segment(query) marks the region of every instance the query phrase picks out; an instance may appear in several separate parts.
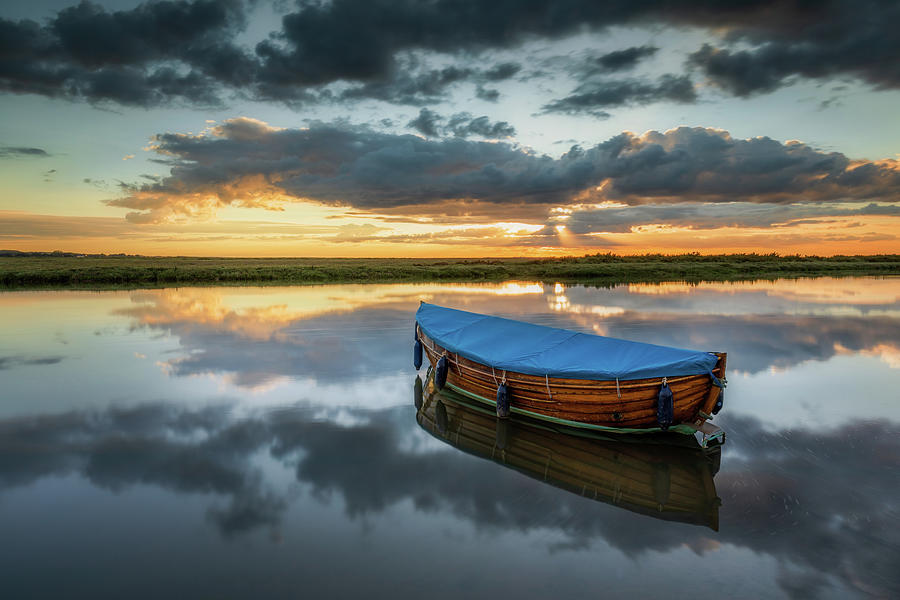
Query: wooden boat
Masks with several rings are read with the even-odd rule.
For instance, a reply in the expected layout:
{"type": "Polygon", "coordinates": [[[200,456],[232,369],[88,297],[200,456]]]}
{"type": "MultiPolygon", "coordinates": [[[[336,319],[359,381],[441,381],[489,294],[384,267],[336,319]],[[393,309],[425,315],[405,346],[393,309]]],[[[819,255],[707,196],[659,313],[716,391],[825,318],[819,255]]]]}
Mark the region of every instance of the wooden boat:
{"type": "Polygon", "coordinates": [[[424,350],[440,388],[446,386],[468,397],[500,408],[499,416],[504,416],[502,404],[508,400],[511,412],[574,427],[623,433],[646,433],[667,430],[687,434],[702,433],[704,446],[711,439],[724,437],[724,433],[707,421],[721,408],[721,395],[725,382],[726,353],[720,352],[700,352],[641,343],[553,328],[432,305],[422,302],[416,314],[416,352],[424,350]]]}
{"type": "Polygon", "coordinates": [[[554,429],[554,425],[515,416],[507,420],[496,419],[489,406],[471,401],[447,388],[438,393],[431,382],[426,386],[423,400],[417,402],[417,420],[420,426],[435,437],[469,454],[490,460],[558,488],[595,500],[659,519],[705,526],[718,531],[718,511],[721,501],[717,496],[714,481],[721,456],[721,445],[703,450],[693,438],[685,436],[626,436],[589,432],[577,436],[554,429]],[[678,444],[667,443],[673,440],[685,440],[678,444]]]}

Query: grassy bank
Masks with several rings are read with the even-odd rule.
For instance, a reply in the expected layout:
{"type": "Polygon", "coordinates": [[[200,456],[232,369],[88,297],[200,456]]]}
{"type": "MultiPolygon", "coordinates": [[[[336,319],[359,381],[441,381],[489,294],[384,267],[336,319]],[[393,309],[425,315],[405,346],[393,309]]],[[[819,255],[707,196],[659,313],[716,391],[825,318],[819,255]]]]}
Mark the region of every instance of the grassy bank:
{"type": "Polygon", "coordinates": [[[0,256],[0,286],[7,289],[36,288],[144,287],[186,285],[289,284],[366,282],[457,281],[494,281],[512,279],[596,283],[768,279],[785,277],[891,275],[900,275],[900,255],[813,257],[744,254],[703,256],[698,254],[621,256],[601,254],[589,256],[555,259],[353,259],[289,258],[274,259],[117,256],[0,256]]]}

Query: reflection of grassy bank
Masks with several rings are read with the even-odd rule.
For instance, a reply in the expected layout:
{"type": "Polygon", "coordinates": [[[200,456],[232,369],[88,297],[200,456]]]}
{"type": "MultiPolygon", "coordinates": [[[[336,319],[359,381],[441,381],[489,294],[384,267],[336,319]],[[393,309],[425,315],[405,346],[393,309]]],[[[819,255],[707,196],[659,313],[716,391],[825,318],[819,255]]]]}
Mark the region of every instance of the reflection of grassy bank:
{"type": "Polygon", "coordinates": [[[699,254],[622,256],[603,254],[591,256],[553,259],[371,259],[284,258],[280,259],[111,256],[0,256],[0,286],[9,288],[58,287],[145,287],[178,285],[347,283],[358,282],[527,280],[607,283],[673,281],[772,279],[784,277],[885,275],[900,275],[900,255],[811,257],[746,254],[703,256],[699,254]]]}

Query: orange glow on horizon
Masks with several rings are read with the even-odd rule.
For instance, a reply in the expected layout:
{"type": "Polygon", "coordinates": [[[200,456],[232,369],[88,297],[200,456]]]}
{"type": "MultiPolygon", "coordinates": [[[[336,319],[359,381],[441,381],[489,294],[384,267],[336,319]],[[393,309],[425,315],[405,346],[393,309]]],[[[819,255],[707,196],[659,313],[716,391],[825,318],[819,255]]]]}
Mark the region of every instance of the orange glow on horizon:
{"type": "Polygon", "coordinates": [[[564,223],[551,228],[509,220],[468,225],[450,224],[395,223],[360,219],[335,213],[318,213],[305,224],[293,213],[287,221],[247,221],[225,220],[175,225],[143,225],[128,222],[119,217],[67,217],[0,210],[0,248],[24,251],[63,251],[94,254],[138,254],[150,256],[288,257],[457,258],[504,257],[559,257],[611,252],[619,255],[699,253],[703,254],[770,253],[830,256],[837,254],[900,254],[896,217],[884,216],[837,217],[786,227],[758,228],[727,227],[701,230],[655,226],[634,228],[630,233],[574,234],[564,223]]]}

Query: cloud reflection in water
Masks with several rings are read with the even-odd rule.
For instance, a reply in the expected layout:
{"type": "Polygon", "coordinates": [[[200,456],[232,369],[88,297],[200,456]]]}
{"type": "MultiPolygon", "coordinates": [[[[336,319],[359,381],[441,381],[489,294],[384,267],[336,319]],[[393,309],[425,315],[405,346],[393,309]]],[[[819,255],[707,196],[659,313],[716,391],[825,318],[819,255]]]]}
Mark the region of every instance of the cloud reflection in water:
{"type": "MultiPolygon", "coordinates": [[[[882,597],[899,595],[897,547],[900,417],[894,408],[875,414],[859,409],[868,398],[889,394],[900,373],[893,367],[900,337],[900,280],[864,280],[858,285],[824,279],[822,297],[815,297],[815,281],[661,286],[658,290],[525,284],[356,286],[281,288],[189,288],[97,294],[104,302],[79,302],[77,313],[64,310],[66,294],[53,293],[53,308],[41,311],[41,294],[0,296],[0,331],[14,332],[26,314],[40,314],[47,339],[2,337],[0,380],[23,397],[2,398],[18,408],[0,419],[0,530],[16,524],[40,526],[8,510],[16,497],[62,507],[85,488],[116,499],[123,509],[102,515],[111,530],[125,528],[131,507],[150,523],[162,524],[170,516],[149,499],[162,492],[179,499],[178,511],[208,528],[226,549],[269,535],[271,540],[287,539],[312,513],[363,525],[363,530],[392,530],[412,548],[417,543],[449,544],[465,530],[484,537],[467,544],[501,547],[513,555],[537,539],[550,567],[584,559],[611,565],[624,556],[651,570],[666,562],[734,560],[735,553],[758,562],[740,576],[777,585],[782,594],[838,596],[850,590],[882,597]],[[866,377],[853,368],[838,373],[859,395],[851,398],[828,383],[803,380],[814,411],[848,405],[851,414],[817,429],[800,419],[775,427],[760,406],[758,379],[733,377],[725,410],[716,420],[730,435],[714,485],[721,500],[718,531],[649,518],[571,494],[433,440],[417,426],[409,393],[412,315],[420,299],[465,309],[649,342],[728,351],[730,371],[770,377],[766,410],[783,411],[796,402],[796,376],[811,364],[833,372],[845,358],[868,368],[866,377]],[[401,513],[405,519],[436,524],[434,530],[413,531],[396,522],[401,513]],[[80,335],[75,322],[87,321],[100,335],[80,335]],[[72,340],[63,353],[53,335],[59,330],[72,340]],[[147,389],[136,390],[131,373],[141,373],[147,389]],[[83,374],[102,379],[102,386],[87,388],[83,374]],[[47,483],[57,482],[54,494],[44,496],[47,483]],[[198,374],[214,383],[199,387],[198,374]]],[[[275,558],[259,546],[257,559],[242,555],[251,569],[275,558]]],[[[324,552],[325,539],[299,540],[304,552],[324,552]]],[[[350,562],[364,561],[363,550],[346,550],[350,562]]],[[[52,532],[27,538],[61,542],[52,532]]],[[[478,591],[497,593],[485,579],[478,591]]]]}
{"type": "Polygon", "coordinates": [[[264,290],[185,289],[132,292],[132,306],[115,310],[115,315],[129,318],[132,326],[166,331],[180,339],[182,355],[166,362],[172,375],[227,373],[238,386],[254,387],[281,377],[314,377],[318,380],[343,379],[348,367],[361,377],[405,370],[410,347],[405,332],[420,298],[468,310],[498,314],[616,337],[680,347],[729,351],[729,370],[757,374],[773,367],[784,369],[809,361],[822,361],[847,353],[876,354],[892,365],[900,353],[900,280],[869,280],[855,296],[832,280],[824,280],[826,296],[815,300],[809,283],[777,282],[659,286],[666,293],[648,294],[649,286],[617,286],[611,289],[537,287],[533,284],[433,285],[358,286],[326,286],[264,290]],[[850,301],[859,301],[856,312],[847,313],[850,301]]]}
{"type": "Polygon", "coordinates": [[[783,572],[785,586],[801,573],[826,584],[833,577],[852,588],[887,596],[900,592],[895,551],[900,542],[895,524],[900,494],[900,425],[884,422],[859,422],[820,433],[800,429],[773,435],[750,418],[731,419],[726,425],[730,436],[715,483],[722,500],[720,533],[658,520],[588,500],[487,461],[475,460],[449,446],[425,451],[409,447],[405,439],[413,422],[412,406],[366,413],[364,425],[344,426],[311,418],[311,411],[301,408],[239,417],[226,405],[193,410],[164,404],[9,420],[0,423],[0,497],[17,488],[26,488],[42,478],[76,475],[111,493],[150,485],[178,494],[212,494],[206,517],[228,538],[260,528],[277,529],[291,504],[310,502],[279,488],[253,460],[262,453],[289,469],[317,502],[330,504],[337,500],[347,516],[378,524],[381,513],[408,501],[420,512],[449,515],[480,530],[519,532],[554,529],[568,541],[560,549],[591,551],[599,540],[635,558],[687,546],[702,555],[726,543],[769,555],[795,570],[783,572]]]}

